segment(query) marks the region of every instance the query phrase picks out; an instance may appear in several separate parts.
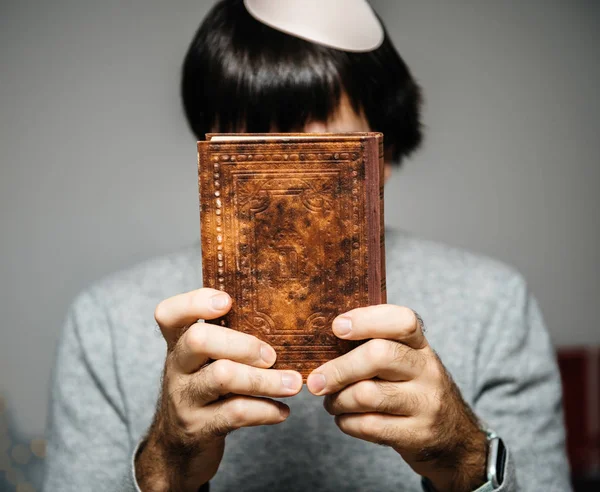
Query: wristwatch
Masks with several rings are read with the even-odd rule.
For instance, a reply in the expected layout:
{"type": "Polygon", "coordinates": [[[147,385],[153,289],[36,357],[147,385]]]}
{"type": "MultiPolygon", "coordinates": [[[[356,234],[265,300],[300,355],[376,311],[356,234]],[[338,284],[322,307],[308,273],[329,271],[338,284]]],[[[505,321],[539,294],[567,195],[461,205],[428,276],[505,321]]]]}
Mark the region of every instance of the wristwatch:
{"type": "MultiPolygon", "coordinates": [[[[487,437],[488,447],[486,465],[486,484],[478,489],[488,491],[497,489],[502,485],[504,481],[507,451],[502,440],[494,431],[488,430],[484,430],[487,437]]],[[[436,492],[436,490],[428,479],[424,477],[422,479],[422,487],[425,492],[436,492]]]]}
{"type": "Polygon", "coordinates": [[[504,479],[506,460],[507,455],[505,446],[501,438],[494,431],[487,431],[488,445],[488,449],[486,467],[486,473],[488,481],[489,481],[495,490],[502,485],[504,479]]]}

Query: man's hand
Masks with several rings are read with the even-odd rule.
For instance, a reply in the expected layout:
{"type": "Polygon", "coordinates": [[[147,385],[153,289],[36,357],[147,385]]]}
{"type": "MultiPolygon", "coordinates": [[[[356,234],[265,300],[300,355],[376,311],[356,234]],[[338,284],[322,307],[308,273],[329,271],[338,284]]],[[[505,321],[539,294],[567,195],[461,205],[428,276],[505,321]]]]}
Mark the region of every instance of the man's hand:
{"type": "Polygon", "coordinates": [[[416,472],[429,479],[438,491],[471,491],[485,483],[486,437],[472,411],[463,400],[457,387],[424,336],[421,319],[411,309],[392,305],[379,305],[355,309],[337,317],[333,323],[333,333],[340,338],[350,340],[371,339],[348,353],[321,366],[310,374],[307,381],[309,390],[316,395],[326,395],[324,406],[329,413],[335,416],[336,423],[343,432],[354,437],[393,447],[416,472]]]}
{"type": "Polygon", "coordinates": [[[213,477],[217,470],[223,454],[225,436],[231,431],[242,427],[277,424],[285,420],[289,414],[289,407],[270,398],[285,397],[297,394],[302,389],[302,378],[298,372],[269,369],[276,361],[276,353],[272,347],[253,336],[219,326],[196,321],[200,319],[214,319],[227,313],[231,306],[231,298],[225,293],[214,289],[204,288],[167,299],[159,304],[155,312],[155,318],[167,343],[167,354],[163,376],[162,391],[153,423],[136,459],[136,478],[143,491],[173,490],[184,491],[196,491],[213,477]]]}

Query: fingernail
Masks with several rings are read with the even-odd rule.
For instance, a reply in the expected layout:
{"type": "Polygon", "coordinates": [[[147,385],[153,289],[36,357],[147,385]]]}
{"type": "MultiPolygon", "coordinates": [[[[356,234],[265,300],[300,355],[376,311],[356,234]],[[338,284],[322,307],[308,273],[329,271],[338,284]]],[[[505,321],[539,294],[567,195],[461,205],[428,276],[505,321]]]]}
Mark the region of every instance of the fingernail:
{"type": "Polygon", "coordinates": [[[335,318],[333,324],[333,328],[337,335],[342,336],[346,336],[351,332],[352,328],[352,323],[350,318],[342,316],[335,318]]]}
{"type": "Polygon", "coordinates": [[[228,295],[224,294],[217,294],[212,297],[211,298],[211,305],[213,309],[220,310],[224,309],[227,305],[229,301],[228,295]]]}
{"type": "Polygon", "coordinates": [[[319,393],[325,388],[326,384],[326,379],[324,375],[318,373],[314,373],[308,376],[307,384],[310,390],[314,394],[319,393]]]}
{"type": "Polygon", "coordinates": [[[289,415],[290,413],[290,409],[287,405],[281,404],[280,403],[279,408],[280,414],[282,418],[286,419],[289,415]]]}
{"type": "Polygon", "coordinates": [[[276,354],[275,352],[270,346],[266,345],[262,345],[260,349],[260,355],[262,360],[270,366],[271,365],[275,362],[276,358],[276,354]]]}
{"type": "Polygon", "coordinates": [[[282,380],[282,384],[285,388],[290,389],[297,389],[299,381],[297,375],[293,373],[282,373],[281,380],[282,380]]]}

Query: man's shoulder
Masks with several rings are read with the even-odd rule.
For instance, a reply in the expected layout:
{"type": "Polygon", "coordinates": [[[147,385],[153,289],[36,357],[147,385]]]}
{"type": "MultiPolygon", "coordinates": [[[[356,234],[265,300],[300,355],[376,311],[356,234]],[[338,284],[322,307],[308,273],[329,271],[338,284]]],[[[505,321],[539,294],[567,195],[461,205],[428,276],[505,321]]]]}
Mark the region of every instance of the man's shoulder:
{"type": "Polygon", "coordinates": [[[482,300],[497,301],[516,288],[524,288],[525,282],[521,274],[513,267],[499,260],[461,248],[396,230],[386,231],[389,240],[386,244],[388,283],[393,287],[395,283],[408,283],[410,288],[429,294],[441,295],[448,300],[458,297],[473,300],[482,300]]]}
{"type": "Polygon", "coordinates": [[[390,235],[387,277],[388,303],[410,306],[422,316],[428,329],[427,336],[429,342],[436,350],[468,399],[473,397],[474,380],[473,376],[479,355],[492,353],[496,348],[510,345],[516,340],[522,340],[528,328],[523,319],[529,300],[528,288],[522,276],[512,267],[500,261],[464,249],[402,233],[390,235]]]}
{"type": "Polygon", "coordinates": [[[163,299],[201,287],[201,257],[199,245],[195,245],[183,248],[139,262],[127,268],[117,271],[99,279],[81,292],[74,301],[74,309],[83,304],[92,302],[106,314],[125,314],[141,308],[147,311],[149,307],[153,307],[163,299]]]}
{"type": "Polygon", "coordinates": [[[64,357],[58,364],[67,364],[70,371],[90,370],[95,376],[116,401],[124,400],[123,407],[128,410],[133,435],[140,436],[150,421],[160,384],[160,375],[163,367],[166,350],[165,343],[154,317],[156,307],[163,299],[200,287],[201,271],[200,246],[196,245],[146,260],[101,278],[82,291],[72,303],[60,343],[63,353],[76,353],[74,349],[81,350],[85,358],[86,369],[82,369],[79,361],[64,357]]]}

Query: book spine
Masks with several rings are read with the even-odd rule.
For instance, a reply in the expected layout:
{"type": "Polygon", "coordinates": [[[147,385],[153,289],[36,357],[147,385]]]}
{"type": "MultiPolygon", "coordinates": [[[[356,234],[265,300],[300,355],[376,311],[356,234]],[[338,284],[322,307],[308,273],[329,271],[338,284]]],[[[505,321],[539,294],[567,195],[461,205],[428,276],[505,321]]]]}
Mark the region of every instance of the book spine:
{"type": "Polygon", "coordinates": [[[382,304],[387,302],[386,290],[385,257],[384,202],[384,194],[383,190],[385,178],[383,139],[383,135],[380,134],[366,138],[365,156],[366,160],[366,195],[365,206],[368,240],[368,279],[369,305],[382,304]]]}
{"type": "Polygon", "coordinates": [[[379,202],[380,232],[379,236],[380,246],[380,278],[381,296],[380,303],[383,304],[387,303],[386,269],[385,244],[385,231],[384,208],[384,196],[385,174],[384,144],[383,135],[377,136],[379,157],[378,161],[379,167],[379,202]]]}
{"type": "Polygon", "coordinates": [[[210,176],[206,170],[210,163],[208,147],[208,141],[200,141],[197,143],[198,153],[198,181],[199,201],[201,247],[203,260],[202,263],[202,278],[203,287],[208,287],[215,288],[215,284],[213,270],[212,251],[211,222],[211,202],[210,198],[211,184],[210,176]]]}

